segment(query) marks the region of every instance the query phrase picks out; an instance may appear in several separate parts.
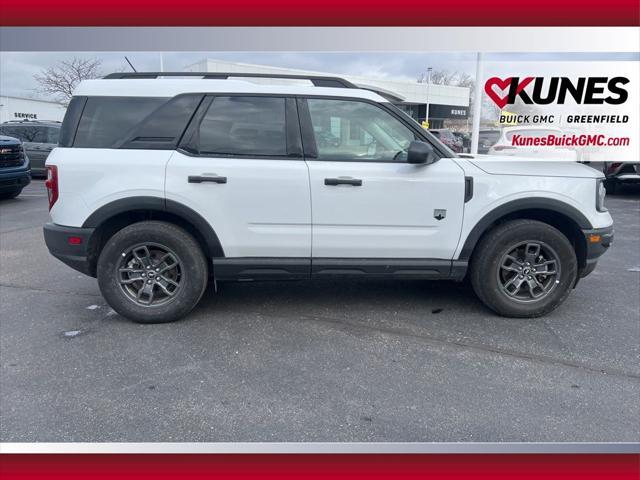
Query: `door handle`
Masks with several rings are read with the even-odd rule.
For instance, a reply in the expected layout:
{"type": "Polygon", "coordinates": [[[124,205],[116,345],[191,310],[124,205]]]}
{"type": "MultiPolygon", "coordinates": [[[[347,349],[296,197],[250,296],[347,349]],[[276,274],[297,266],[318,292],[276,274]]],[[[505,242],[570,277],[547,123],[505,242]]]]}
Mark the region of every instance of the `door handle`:
{"type": "Polygon", "coordinates": [[[357,186],[362,186],[362,180],[353,178],[325,178],[324,184],[328,186],[346,185],[357,186]]]}
{"type": "Polygon", "coordinates": [[[198,183],[209,182],[221,184],[227,184],[227,177],[223,176],[219,176],[215,175],[209,176],[188,176],[188,183],[198,183]]]}

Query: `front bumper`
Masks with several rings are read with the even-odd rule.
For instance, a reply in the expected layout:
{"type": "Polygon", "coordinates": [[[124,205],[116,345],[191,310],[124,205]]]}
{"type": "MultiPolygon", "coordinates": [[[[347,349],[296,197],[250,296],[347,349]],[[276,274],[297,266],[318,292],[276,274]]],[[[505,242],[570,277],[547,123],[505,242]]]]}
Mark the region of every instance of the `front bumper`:
{"type": "Polygon", "coordinates": [[[9,172],[5,173],[0,171],[0,193],[14,192],[15,191],[23,188],[28,185],[31,181],[31,175],[30,170],[21,170],[17,171],[9,172]]]}
{"type": "Polygon", "coordinates": [[[613,242],[614,232],[613,226],[596,229],[586,229],[582,231],[586,242],[586,248],[585,265],[580,268],[580,277],[582,278],[588,275],[595,269],[598,260],[608,249],[613,242]]]}
{"type": "Polygon", "coordinates": [[[95,276],[94,268],[92,267],[95,263],[91,253],[91,245],[94,229],[92,228],[82,228],[62,226],[52,223],[48,223],[43,226],[45,242],[51,254],[72,268],[83,273],[91,276],[95,276]]]}

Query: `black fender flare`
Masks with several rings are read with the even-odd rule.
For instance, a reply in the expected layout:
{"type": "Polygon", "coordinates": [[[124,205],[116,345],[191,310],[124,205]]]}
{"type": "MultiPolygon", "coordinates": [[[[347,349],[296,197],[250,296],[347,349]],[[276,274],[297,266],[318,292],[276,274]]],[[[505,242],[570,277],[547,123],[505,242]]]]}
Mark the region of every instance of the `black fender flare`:
{"type": "Polygon", "coordinates": [[[560,214],[572,220],[580,229],[593,229],[592,225],[585,215],[573,206],[561,201],[553,199],[541,197],[533,197],[510,201],[497,207],[488,213],[479,221],[475,225],[467,237],[459,256],[459,260],[469,260],[474,249],[477,243],[482,236],[497,220],[508,215],[519,211],[534,210],[543,210],[560,214]]]}
{"type": "Polygon", "coordinates": [[[216,233],[207,220],[191,208],[172,200],[150,196],[136,196],[115,200],[100,207],[87,218],[81,228],[97,228],[110,219],[122,213],[138,211],[164,212],[175,216],[192,225],[205,242],[211,257],[224,257],[222,246],[216,233]]]}

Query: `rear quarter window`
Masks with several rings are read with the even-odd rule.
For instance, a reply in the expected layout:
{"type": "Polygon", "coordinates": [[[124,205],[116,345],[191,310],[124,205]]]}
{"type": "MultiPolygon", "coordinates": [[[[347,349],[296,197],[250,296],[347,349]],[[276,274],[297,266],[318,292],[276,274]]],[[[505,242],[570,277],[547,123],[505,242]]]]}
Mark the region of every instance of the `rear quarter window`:
{"type": "Polygon", "coordinates": [[[130,136],[133,129],[142,121],[159,107],[167,102],[168,98],[150,97],[89,97],[86,101],[78,126],[73,146],[80,148],[115,148],[130,136]]]}

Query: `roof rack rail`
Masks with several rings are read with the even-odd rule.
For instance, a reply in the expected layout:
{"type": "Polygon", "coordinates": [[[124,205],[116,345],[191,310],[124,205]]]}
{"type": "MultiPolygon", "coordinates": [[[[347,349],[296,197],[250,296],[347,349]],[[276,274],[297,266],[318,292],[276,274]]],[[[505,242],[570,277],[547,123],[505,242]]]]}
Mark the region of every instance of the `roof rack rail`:
{"type": "Polygon", "coordinates": [[[160,77],[202,77],[202,79],[228,79],[229,77],[248,78],[298,79],[301,80],[309,80],[314,86],[319,87],[350,88],[355,89],[360,88],[352,83],[340,77],[289,74],[242,73],[238,72],[121,72],[119,73],[112,73],[105,76],[104,79],[154,79],[160,77]]]}
{"type": "Polygon", "coordinates": [[[20,120],[8,120],[1,123],[54,123],[62,123],[61,121],[55,120],[50,120],[30,119],[22,119],[20,120]]]}

